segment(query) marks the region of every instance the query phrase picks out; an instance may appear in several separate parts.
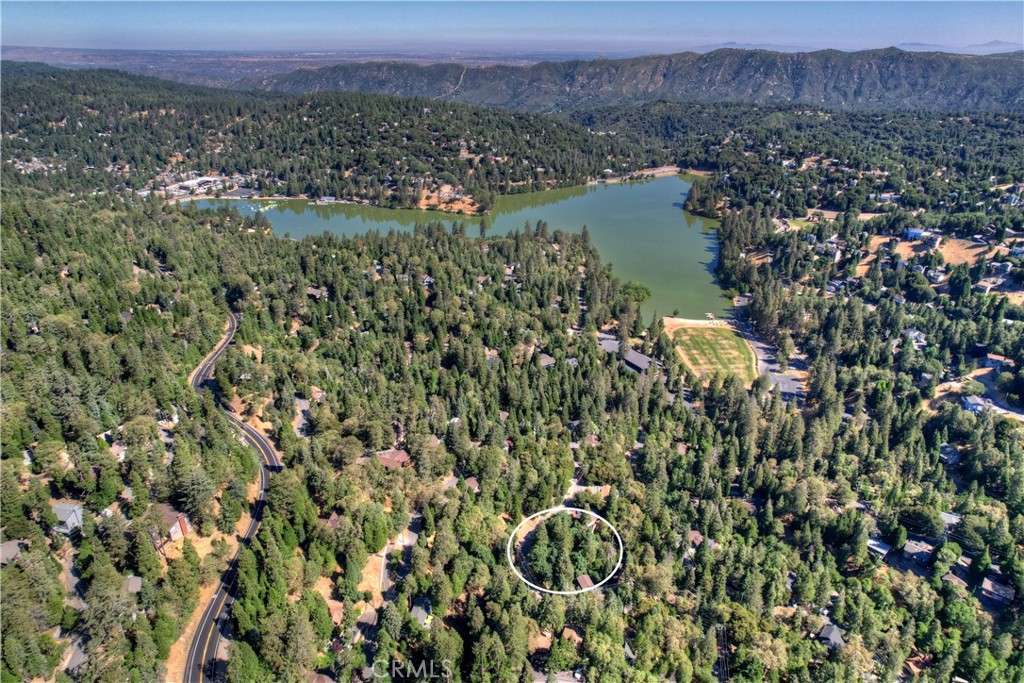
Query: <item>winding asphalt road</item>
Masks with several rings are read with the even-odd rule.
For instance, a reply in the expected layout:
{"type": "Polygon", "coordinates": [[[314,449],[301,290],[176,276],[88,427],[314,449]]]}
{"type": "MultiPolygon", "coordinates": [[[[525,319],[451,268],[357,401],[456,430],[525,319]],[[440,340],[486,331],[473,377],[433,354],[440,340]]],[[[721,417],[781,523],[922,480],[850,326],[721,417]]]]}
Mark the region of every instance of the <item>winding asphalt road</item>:
{"type": "MultiPolygon", "coordinates": [[[[189,648],[184,675],[184,683],[208,683],[223,678],[222,672],[216,670],[217,652],[227,626],[229,609],[234,600],[238,551],[220,580],[220,585],[203,613],[189,648]]],[[[240,548],[249,544],[259,530],[262,519],[271,472],[279,470],[282,465],[267,438],[229,412],[224,412],[245,443],[257,450],[263,462],[260,471],[260,489],[252,511],[252,517],[249,527],[241,538],[240,548]]],[[[228,321],[228,328],[221,340],[196,369],[190,379],[191,386],[198,393],[206,383],[213,379],[214,366],[231,343],[240,321],[240,315],[232,313],[228,321]]]]}

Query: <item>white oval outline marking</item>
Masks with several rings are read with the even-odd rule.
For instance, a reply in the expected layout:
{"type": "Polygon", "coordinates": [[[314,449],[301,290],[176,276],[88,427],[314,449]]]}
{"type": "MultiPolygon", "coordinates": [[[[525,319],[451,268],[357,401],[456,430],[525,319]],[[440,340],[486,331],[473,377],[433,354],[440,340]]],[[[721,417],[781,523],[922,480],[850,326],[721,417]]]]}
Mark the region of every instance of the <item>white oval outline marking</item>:
{"type": "Polygon", "coordinates": [[[506,559],[514,574],[528,586],[543,593],[559,595],[577,595],[596,590],[605,584],[618,572],[621,567],[624,555],[624,544],[618,531],[608,520],[594,512],[579,508],[563,506],[556,506],[535,513],[525,518],[515,527],[509,537],[506,548],[506,559]],[[568,512],[579,512],[594,517],[608,526],[613,532],[617,541],[619,550],[617,563],[613,569],[603,580],[591,587],[572,591],[560,591],[544,588],[533,583],[525,578],[515,565],[512,554],[513,542],[521,528],[531,520],[546,514],[556,514],[563,511],[568,512]]]}

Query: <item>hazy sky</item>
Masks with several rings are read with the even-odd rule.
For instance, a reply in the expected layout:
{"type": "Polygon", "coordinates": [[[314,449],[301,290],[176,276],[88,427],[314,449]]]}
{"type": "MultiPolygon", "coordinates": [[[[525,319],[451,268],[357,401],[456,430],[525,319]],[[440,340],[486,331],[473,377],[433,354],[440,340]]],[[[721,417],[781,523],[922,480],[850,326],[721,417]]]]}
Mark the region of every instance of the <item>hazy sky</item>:
{"type": "Polygon", "coordinates": [[[963,46],[996,40],[1024,44],[1024,2],[1017,0],[1002,2],[771,2],[510,2],[29,2],[5,0],[0,4],[3,45],[102,48],[162,49],[283,50],[369,49],[393,52],[408,50],[561,50],[662,52],[727,42],[857,49],[916,42],[963,46]]]}

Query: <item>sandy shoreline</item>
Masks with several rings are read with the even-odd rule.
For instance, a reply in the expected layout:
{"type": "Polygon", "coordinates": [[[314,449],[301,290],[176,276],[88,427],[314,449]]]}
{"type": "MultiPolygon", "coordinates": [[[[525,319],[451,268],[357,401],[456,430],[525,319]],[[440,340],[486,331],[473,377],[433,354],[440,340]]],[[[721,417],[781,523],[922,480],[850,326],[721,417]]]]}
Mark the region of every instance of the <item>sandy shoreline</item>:
{"type": "Polygon", "coordinates": [[[663,166],[652,168],[642,169],[635,171],[624,177],[615,177],[607,179],[595,179],[588,182],[587,186],[615,184],[632,180],[640,180],[651,177],[664,177],[677,175],[683,171],[677,166],[663,166]]]}
{"type": "Polygon", "coordinates": [[[662,318],[666,331],[670,328],[674,329],[678,329],[686,327],[722,327],[733,328],[732,322],[726,319],[719,318],[711,319],[691,319],[667,316],[662,318]]]}

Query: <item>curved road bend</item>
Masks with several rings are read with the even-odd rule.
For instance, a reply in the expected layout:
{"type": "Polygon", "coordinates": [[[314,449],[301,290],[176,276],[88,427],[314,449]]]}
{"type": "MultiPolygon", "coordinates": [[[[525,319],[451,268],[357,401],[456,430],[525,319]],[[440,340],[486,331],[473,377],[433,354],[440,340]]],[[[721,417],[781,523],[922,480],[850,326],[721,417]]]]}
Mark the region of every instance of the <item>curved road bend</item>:
{"type": "MultiPolygon", "coordinates": [[[[202,615],[189,648],[184,675],[184,683],[209,683],[221,677],[207,668],[216,657],[227,619],[228,611],[234,599],[234,594],[238,555],[237,550],[221,580],[220,585],[202,615]]],[[[241,545],[248,545],[259,529],[262,519],[271,472],[281,467],[281,463],[267,438],[229,412],[225,412],[227,416],[246,444],[257,450],[263,462],[260,472],[260,488],[253,510],[250,524],[241,540],[241,545]]],[[[198,393],[207,381],[212,380],[214,366],[230,344],[238,327],[240,315],[233,313],[229,316],[227,332],[196,369],[190,379],[191,386],[198,393]]]]}

